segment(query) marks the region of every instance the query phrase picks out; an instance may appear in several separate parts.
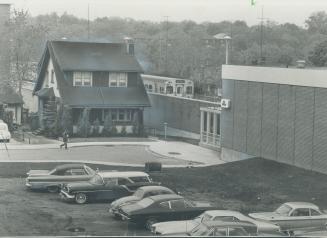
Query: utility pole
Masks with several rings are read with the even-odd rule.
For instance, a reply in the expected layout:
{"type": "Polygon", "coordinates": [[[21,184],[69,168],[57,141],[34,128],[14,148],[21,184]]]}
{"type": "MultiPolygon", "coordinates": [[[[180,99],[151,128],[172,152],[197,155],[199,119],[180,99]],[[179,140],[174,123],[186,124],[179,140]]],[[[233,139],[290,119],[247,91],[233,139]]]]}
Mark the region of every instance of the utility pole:
{"type": "Polygon", "coordinates": [[[88,23],[86,24],[88,24],[87,28],[88,34],[87,32],[88,36],[88,41],[90,41],[90,21],[89,17],[90,19],[89,12],[89,3],[88,6],[88,23]]]}
{"type": "Polygon", "coordinates": [[[169,16],[164,16],[166,19],[166,37],[165,42],[166,40],[165,49],[165,72],[167,75],[168,71],[168,20],[169,16]]]}
{"type": "Polygon", "coordinates": [[[264,20],[268,19],[266,17],[265,19],[263,14],[264,6],[262,6],[261,11],[261,17],[259,18],[260,20],[260,62],[258,63],[262,64],[263,62],[263,32],[264,34],[263,29],[263,24],[264,20]]]}

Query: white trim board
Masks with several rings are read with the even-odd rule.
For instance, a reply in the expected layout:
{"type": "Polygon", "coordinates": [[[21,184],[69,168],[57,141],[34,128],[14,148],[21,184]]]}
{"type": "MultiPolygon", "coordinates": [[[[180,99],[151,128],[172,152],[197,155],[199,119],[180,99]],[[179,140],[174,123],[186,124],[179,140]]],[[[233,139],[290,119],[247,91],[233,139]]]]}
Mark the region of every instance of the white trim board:
{"type": "Polygon", "coordinates": [[[222,65],[222,79],[226,79],[246,81],[257,82],[269,83],[300,86],[310,87],[327,88],[327,69],[309,69],[287,68],[249,66],[226,65],[222,65]]]}

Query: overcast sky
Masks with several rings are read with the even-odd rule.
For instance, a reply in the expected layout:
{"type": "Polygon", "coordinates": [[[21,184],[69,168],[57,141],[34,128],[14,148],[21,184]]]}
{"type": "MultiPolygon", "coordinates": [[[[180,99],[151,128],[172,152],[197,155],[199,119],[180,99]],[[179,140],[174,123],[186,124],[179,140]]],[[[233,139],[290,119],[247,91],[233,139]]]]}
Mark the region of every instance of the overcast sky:
{"type": "Polygon", "coordinates": [[[268,18],[279,23],[291,22],[303,26],[306,18],[313,12],[322,10],[327,11],[327,0],[256,0],[256,4],[254,7],[250,5],[251,0],[7,0],[0,0],[2,3],[7,2],[12,3],[14,8],[27,9],[34,16],[36,15],[50,13],[54,11],[60,14],[66,12],[83,18],[87,18],[87,10],[89,4],[90,8],[90,20],[97,17],[112,16],[128,17],[140,20],[164,21],[164,16],[169,16],[170,21],[192,20],[198,22],[208,21],[217,22],[224,20],[245,20],[249,25],[258,24],[258,19],[261,15],[261,8],[264,7],[264,17],[268,18]]]}

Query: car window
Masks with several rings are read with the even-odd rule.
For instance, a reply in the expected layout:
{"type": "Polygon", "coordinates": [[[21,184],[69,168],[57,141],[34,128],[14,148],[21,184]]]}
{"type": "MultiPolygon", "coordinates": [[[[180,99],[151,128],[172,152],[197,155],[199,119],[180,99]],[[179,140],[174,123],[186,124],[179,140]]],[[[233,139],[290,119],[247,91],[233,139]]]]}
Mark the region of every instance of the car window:
{"type": "Polygon", "coordinates": [[[229,228],[229,236],[245,236],[250,235],[242,228],[229,228]]]}
{"type": "Polygon", "coordinates": [[[317,216],[321,215],[321,213],[314,209],[310,209],[311,213],[311,216],[317,216]]]}
{"type": "Polygon", "coordinates": [[[239,219],[233,216],[217,216],[212,220],[227,221],[225,222],[234,221],[240,221],[239,219]]]}
{"type": "Polygon", "coordinates": [[[167,201],[165,202],[161,202],[159,205],[164,208],[169,209],[171,209],[171,206],[169,202],[167,201]]]}
{"type": "Polygon", "coordinates": [[[290,211],[293,209],[289,206],[285,204],[284,204],[282,205],[277,209],[276,210],[275,212],[281,215],[283,215],[288,216],[290,211]]]}
{"type": "Polygon", "coordinates": [[[130,178],[134,183],[143,182],[150,182],[148,177],[146,176],[141,176],[137,177],[130,177],[130,178]]]}
{"type": "Polygon", "coordinates": [[[212,236],[227,236],[227,229],[225,228],[217,228],[213,231],[212,236]]]}
{"type": "Polygon", "coordinates": [[[310,216],[309,209],[305,208],[298,208],[300,209],[296,209],[292,212],[291,216],[310,216]]]}
{"type": "Polygon", "coordinates": [[[178,199],[180,200],[174,200],[170,201],[171,205],[171,208],[174,209],[181,209],[185,208],[185,204],[183,199],[178,199]]]}
{"type": "Polygon", "coordinates": [[[94,175],[90,180],[90,184],[91,183],[95,185],[102,185],[104,182],[102,177],[98,174],[94,175]]]}
{"type": "Polygon", "coordinates": [[[86,173],[84,169],[71,169],[70,173],[71,171],[71,175],[85,175],[86,173]]]}
{"type": "Polygon", "coordinates": [[[71,169],[67,170],[59,171],[58,170],[57,175],[62,175],[67,176],[72,175],[71,169]]]}
{"type": "Polygon", "coordinates": [[[118,184],[121,185],[125,185],[130,183],[130,181],[125,178],[118,178],[118,184]]]}
{"type": "Polygon", "coordinates": [[[106,186],[113,186],[118,185],[118,179],[116,178],[105,178],[104,181],[106,186]]]}

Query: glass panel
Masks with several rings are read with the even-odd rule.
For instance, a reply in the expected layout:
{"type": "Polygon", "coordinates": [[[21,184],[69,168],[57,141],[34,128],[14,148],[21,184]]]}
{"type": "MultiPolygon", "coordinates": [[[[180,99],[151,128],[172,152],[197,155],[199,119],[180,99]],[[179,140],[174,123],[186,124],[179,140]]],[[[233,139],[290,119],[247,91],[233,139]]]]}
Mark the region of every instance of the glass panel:
{"type": "Polygon", "coordinates": [[[119,121],[124,121],[125,119],[125,110],[121,109],[119,111],[119,121]]]}
{"type": "Polygon", "coordinates": [[[113,109],[112,111],[111,109],[111,116],[113,121],[116,121],[117,119],[117,110],[113,109]]]}
{"type": "Polygon", "coordinates": [[[166,89],[166,93],[168,94],[172,94],[173,92],[173,87],[171,86],[167,86],[166,89]]]}
{"type": "Polygon", "coordinates": [[[186,89],[186,93],[188,94],[192,94],[192,86],[187,86],[186,89]]]}

